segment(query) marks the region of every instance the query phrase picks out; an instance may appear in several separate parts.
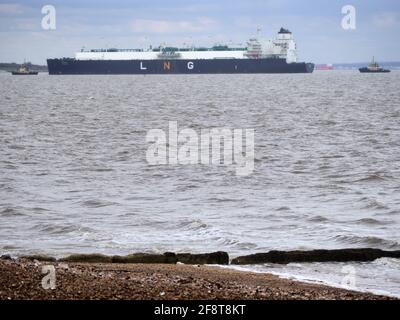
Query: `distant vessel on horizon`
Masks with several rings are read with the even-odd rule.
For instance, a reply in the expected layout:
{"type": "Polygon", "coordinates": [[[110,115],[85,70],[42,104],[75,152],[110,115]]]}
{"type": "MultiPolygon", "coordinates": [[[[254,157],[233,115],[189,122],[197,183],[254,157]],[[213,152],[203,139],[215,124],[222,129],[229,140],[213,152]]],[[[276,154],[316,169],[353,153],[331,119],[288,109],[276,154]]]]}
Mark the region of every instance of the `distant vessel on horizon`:
{"type": "Polygon", "coordinates": [[[334,68],[333,64],[318,64],[315,66],[315,70],[324,71],[329,71],[334,70],[334,68]]]}
{"type": "Polygon", "coordinates": [[[363,73],[388,73],[392,71],[390,70],[381,68],[377,62],[375,62],[374,56],[372,60],[372,62],[367,66],[369,67],[364,67],[359,69],[360,72],[363,73]]]}
{"type": "Polygon", "coordinates": [[[23,63],[18,69],[18,70],[10,72],[13,74],[11,75],[36,75],[39,73],[36,71],[31,71],[26,63],[23,63]]]}

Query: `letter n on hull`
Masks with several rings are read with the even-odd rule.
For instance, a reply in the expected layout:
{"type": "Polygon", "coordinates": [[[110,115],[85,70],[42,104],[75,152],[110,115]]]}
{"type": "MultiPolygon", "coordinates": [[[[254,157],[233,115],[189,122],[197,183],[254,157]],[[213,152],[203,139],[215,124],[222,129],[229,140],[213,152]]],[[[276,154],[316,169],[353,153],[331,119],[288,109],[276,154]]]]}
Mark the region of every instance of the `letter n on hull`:
{"type": "Polygon", "coordinates": [[[171,63],[169,60],[168,62],[164,62],[163,67],[165,72],[166,71],[170,71],[171,69],[171,63]]]}

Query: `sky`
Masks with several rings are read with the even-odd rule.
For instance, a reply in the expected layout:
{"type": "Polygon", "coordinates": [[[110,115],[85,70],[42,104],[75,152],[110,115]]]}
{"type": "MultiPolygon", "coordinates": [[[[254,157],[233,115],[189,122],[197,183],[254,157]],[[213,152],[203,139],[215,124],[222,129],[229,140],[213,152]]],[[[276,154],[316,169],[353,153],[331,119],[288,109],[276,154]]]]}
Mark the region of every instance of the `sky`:
{"type": "Polygon", "coordinates": [[[248,39],[256,34],[259,28],[259,36],[268,39],[273,39],[282,26],[292,31],[298,47],[300,61],[319,63],[347,63],[369,61],[373,55],[380,61],[400,61],[400,0],[249,0],[156,0],[139,1],[133,0],[46,0],[40,1],[34,0],[13,2],[0,0],[0,62],[23,62],[24,60],[39,64],[45,64],[47,58],[62,57],[73,57],[75,52],[84,48],[145,48],[162,44],[173,46],[193,45],[200,46],[211,46],[215,44],[241,44],[245,46],[248,39]],[[45,15],[41,12],[44,5],[53,5],[56,11],[55,30],[47,30],[42,28],[42,20],[45,15]],[[342,24],[343,15],[342,7],[351,4],[356,10],[356,22],[355,29],[343,29],[342,24]]]}

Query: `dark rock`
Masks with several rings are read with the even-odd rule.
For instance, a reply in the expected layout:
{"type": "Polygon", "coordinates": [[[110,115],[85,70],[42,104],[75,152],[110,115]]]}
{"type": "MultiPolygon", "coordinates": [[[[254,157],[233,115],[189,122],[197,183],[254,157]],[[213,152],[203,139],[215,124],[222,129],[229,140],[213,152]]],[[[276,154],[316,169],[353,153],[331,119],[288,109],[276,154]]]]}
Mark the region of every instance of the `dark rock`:
{"type": "Polygon", "coordinates": [[[88,263],[111,263],[112,261],[112,257],[100,254],[74,254],[67,257],[60,259],[60,261],[65,262],[88,263]]]}
{"type": "Polygon", "coordinates": [[[213,253],[197,254],[193,254],[187,253],[177,254],[177,258],[178,262],[184,263],[187,264],[214,264],[225,265],[229,264],[229,257],[228,253],[224,252],[215,252],[213,253]]]}
{"type": "Polygon", "coordinates": [[[0,259],[5,260],[12,260],[12,257],[8,254],[4,254],[6,255],[2,255],[1,254],[0,259]]]}
{"type": "Polygon", "coordinates": [[[33,261],[34,260],[45,262],[55,262],[56,260],[56,258],[50,256],[44,255],[25,255],[27,256],[22,256],[19,258],[29,260],[33,261]]]}
{"type": "Polygon", "coordinates": [[[360,261],[372,261],[379,258],[385,257],[400,258],[400,251],[386,251],[378,249],[366,248],[355,249],[320,250],[302,251],[272,251],[265,253],[260,253],[238,257],[232,260],[232,264],[240,265],[249,264],[257,264],[268,263],[285,264],[295,262],[337,262],[360,261]]]}
{"type": "Polygon", "coordinates": [[[165,252],[167,253],[161,254],[160,254],[137,253],[125,256],[113,256],[112,258],[112,262],[115,263],[129,263],[158,264],[176,264],[177,260],[175,253],[165,252]]]}

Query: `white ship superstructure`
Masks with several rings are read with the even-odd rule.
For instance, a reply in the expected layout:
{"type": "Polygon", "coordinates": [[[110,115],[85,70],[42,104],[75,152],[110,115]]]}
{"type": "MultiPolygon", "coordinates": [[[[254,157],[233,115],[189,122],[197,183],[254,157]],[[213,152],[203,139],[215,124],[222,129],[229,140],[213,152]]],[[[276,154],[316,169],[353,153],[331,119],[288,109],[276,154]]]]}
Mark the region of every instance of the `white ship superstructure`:
{"type": "Polygon", "coordinates": [[[157,51],[150,50],[120,49],[103,49],[77,52],[74,57],[78,60],[144,60],[167,59],[184,59],[188,60],[203,59],[221,59],[225,58],[238,59],[244,58],[245,49],[241,50],[215,50],[209,49],[202,51],[194,48],[188,50],[177,48],[179,50],[169,51],[173,49],[168,47],[157,51]],[[174,52],[170,53],[167,52],[174,52]]]}
{"type": "Polygon", "coordinates": [[[161,46],[155,49],[151,48],[146,50],[140,49],[102,49],[82,50],[74,55],[76,60],[141,60],[172,59],[194,60],[203,59],[250,59],[273,58],[285,59],[289,63],[293,63],[297,62],[297,48],[291,32],[282,27],[275,40],[261,40],[256,37],[249,40],[246,48],[230,47],[225,45],[219,46],[215,46],[211,48],[183,48],[165,47],[161,46]]]}

